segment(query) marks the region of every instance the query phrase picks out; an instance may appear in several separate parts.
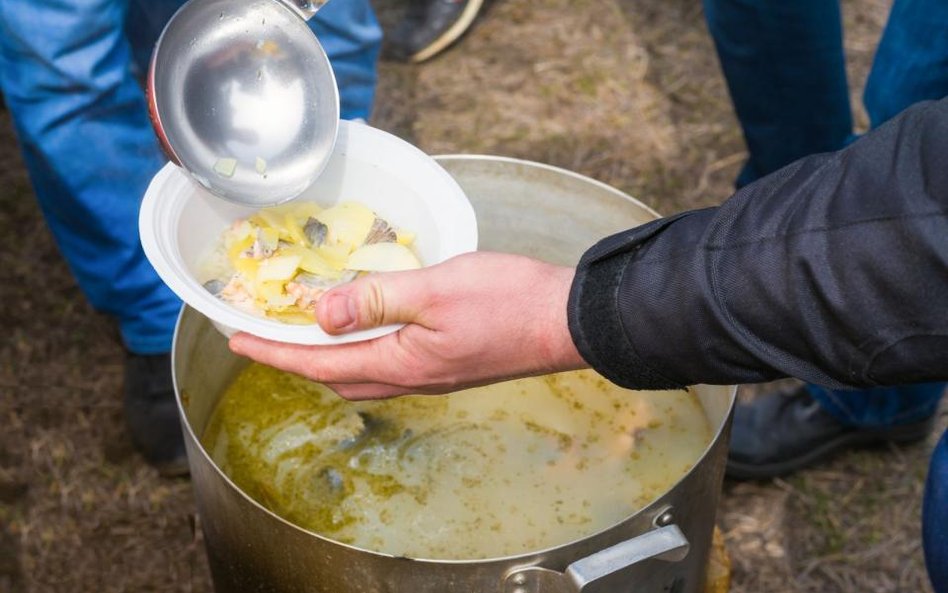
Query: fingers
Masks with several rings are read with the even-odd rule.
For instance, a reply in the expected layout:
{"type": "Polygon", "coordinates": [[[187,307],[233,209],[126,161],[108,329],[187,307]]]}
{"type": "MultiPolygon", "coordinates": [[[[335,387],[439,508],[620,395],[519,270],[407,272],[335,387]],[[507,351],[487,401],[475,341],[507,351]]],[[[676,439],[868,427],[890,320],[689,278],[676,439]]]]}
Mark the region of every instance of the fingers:
{"type": "Polygon", "coordinates": [[[421,272],[411,271],[369,275],[327,292],[318,302],[316,312],[318,322],[327,333],[338,334],[392,324],[416,322],[427,300],[426,287],[431,286],[422,279],[421,272]]]}
{"type": "Polygon", "coordinates": [[[347,383],[354,377],[359,377],[364,381],[372,381],[376,377],[389,371],[389,367],[393,364],[392,357],[380,356],[378,349],[378,342],[388,340],[392,335],[370,341],[328,346],[307,346],[275,342],[244,333],[237,333],[230,339],[229,346],[234,353],[276,368],[298,374],[322,383],[347,383]]]}
{"type": "Polygon", "coordinates": [[[417,393],[417,390],[412,390],[404,387],[379,383],[360,383],[354,384],[332,383],[326,385],[341,397],[348,400],[354,401],[384,399],[397,396],[417,393]]]}
{"type": "MultiPolygon", "coordinates": [[[[322,357],[314,353],[315,347],[293,345],[273,342],[244,333],[238,333],[230,339],[230,348],[236,354],[249,357],[261,363],[286,371],[295,373],[323,383],[343,398],[354,401],[361,400],[380,399],[413,393],[417,391],[401,386],[382,383],[345,383],[352,369],[340,365],[339,361],[335,360],[332,350],[326,351],[322,357]],[[323,367],[333,370],[330,372],[323,371],[323,367]],[[318,360],[318,364],[310,364],[314,360],[318,360]]],[[[344,358],[351,361],[354,357],[351,351],[344,358]]],[[[365,350],[365,344],[356,344],[359,350],[365,350]]],[[[337,349],[341,346],[333,346],[332,349],[337,349]]]]}

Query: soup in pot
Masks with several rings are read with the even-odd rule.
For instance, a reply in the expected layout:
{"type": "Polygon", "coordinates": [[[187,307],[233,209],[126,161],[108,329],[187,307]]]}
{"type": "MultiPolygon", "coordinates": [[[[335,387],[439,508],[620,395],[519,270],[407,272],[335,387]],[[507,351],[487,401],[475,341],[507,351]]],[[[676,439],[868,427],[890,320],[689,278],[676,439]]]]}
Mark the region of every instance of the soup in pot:
{"type": "Polygon", "coordinates": [[[442,396],[410,396],[383,401],[347,402],[322,385],[257,364],[250,364],[224,393],[201,441],[219,467],[249,496],[290,522],[331,539],[369,550],[407,557],[445,560],[481,559],[533,552],[586,537],[623,520],[671,488],[697,461],[713,436],[700,402],[688,391],[637,392],[619,388],[590,370],[517,380],[442,396]]]}

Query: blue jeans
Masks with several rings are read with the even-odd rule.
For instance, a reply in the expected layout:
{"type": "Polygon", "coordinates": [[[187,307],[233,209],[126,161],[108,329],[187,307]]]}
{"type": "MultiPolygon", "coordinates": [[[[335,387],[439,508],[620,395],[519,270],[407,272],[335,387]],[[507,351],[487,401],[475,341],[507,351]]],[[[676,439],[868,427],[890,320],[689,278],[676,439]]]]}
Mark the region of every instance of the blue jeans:
{"type": "Polygon", "coordinates": [[[942,436],[933,453],[926,488],[923,509],[923,539],[927,566],[936,593],[948,593],[948,431],[942,436]]]}
{"type": "MultiPolygon", "coordinates": [[[[841,149],[854,138],[844,59],[841,16],[838,2],[827,0],[704,0],[705,13],[749,150],[749,158],[737,181],[739,187],[807,155],[841,149]]],[[[916,102],[948,96],[948,3],[941,0],[896,0],[876,54],[863,98],[872,126],[878,126],[916,102]]],[[[834,416],[848,425],[875,427],[919,421],[933,415],[946,386],[942,383],[855,391],[831,390],[810,384],[808,391],[834,416]]],[[[926,553],[935,588],[940,593],[948,592],[948,544],[942,535],[938,543],[933,536],[937,523],[926,523],[926,553]]],[[[926,498],[926,520],[943,519],[938,530],[944,533],[948,511],[948,499],[926,498]]],[[[933,458],[931,475],[948,479],[948,446],[943,439],[939,452],[933,458]]],[[[929,491],[945,492],[948,484],[929,482],[929,491]]]]}
{"type": "MultiPolygon", "coordinates": [[[[85,295],[98,310],[116,316],[127,349],[142,354],[168,352],[180,301],[164,286],[143,254],[137,231],[138,205],[152,177],[165,163],[151,128],[139,79],[146,70],[151,49],[167,20],[185,0],[1,0],[0,5],[0,85],[10,111],[37,199],[58,245],[85,295]]],[[[334,67],[340,91],[343,118],[368,117],[374,100],[377,56],[382,34],[368,0],[348,0],[330,3],[310,22],[334,67]]]]}

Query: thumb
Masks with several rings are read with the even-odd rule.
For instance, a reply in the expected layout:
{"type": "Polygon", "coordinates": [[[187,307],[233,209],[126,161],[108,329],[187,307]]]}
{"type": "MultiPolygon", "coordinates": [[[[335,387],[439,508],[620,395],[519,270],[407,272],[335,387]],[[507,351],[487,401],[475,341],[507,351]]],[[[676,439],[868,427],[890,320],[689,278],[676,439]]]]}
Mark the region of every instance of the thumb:
{"type": "Polygon", "coordinates": [[[418,290],[411,287],[424,284],[411,282],[414,272],[398,272],[394,273],[378,273],[363,277],[329,291],[320,298],[317,304],[316,315],[318,323],[327,333],[334,334],[344,333],[398,323],[410,323],[416,319],[420,310],[416,304],[422,301],[418,290]]]}

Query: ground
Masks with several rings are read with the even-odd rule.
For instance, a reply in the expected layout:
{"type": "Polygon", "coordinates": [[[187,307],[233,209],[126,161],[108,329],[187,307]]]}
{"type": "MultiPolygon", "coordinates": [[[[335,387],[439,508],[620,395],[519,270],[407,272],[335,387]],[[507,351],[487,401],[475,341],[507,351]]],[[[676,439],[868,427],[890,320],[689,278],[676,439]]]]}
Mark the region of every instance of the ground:
{"type": "MultiPolygon", "coordinates": [[[[485,153],[521,157],[573,169],[624,189],[663,213],[716,204],[727,197],[745,152],[697,0],[495,0],[460,46],[422,67],[383,63],[375,124],[405,137],[431,153],[485,153]]],[[[71,278],[44,225],[20,162],[8,114],[0,112],[0,303],[0,428],[0,592],[211,591],[189,481],[161,479],[133,452],[120,416],[123,351],[111,320],[92,311],[71,278]]],[[[786,479],[757,483],[727,483],[718,516],[734,566],[732,591],[736,593],[867,592],[929,592],[919,541],[920,502],[928,456],[938,431],[923,443],[848,453],[823,466],[786,479]]],[[[888,7],[888,0],[845,0],[844,9],[856,122],[866,125],[858,99],[888,7]]],[[[378,1],[386,25],[397,19],[402,2],[378,1]]]]}

